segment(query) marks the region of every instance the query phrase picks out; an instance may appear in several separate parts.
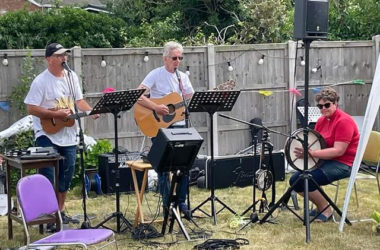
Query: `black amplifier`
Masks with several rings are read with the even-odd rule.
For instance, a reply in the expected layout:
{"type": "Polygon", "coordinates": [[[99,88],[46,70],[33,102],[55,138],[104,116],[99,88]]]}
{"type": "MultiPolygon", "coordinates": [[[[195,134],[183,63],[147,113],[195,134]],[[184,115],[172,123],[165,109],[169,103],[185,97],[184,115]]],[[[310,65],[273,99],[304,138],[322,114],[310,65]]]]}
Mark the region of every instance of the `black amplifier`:
{"type": "MultiPolygon", "coordinates": [[[[99,160],[98,171],[101,178],[101,186],[102,192],[106,194],[115,192],[115,171],[117,166],[115,164],[115,154],[103,154],[99,156],[99,160]]],[[[134,191],[134,186],[130,168],[125,163],[126,161],[131,160],[135,160],[140,159],[140,152],[132,152],[130,153],[118,154],[118,159],[119,165],[118,169],[120,174],[119,187],[120,192],[130,192],[134,191]]],[[[136,176],[140,187],[142,182],[143,176],[143,172],[136,171],[136,176]]]]}
{"type": "MultiPolygon", "coordinates": [[[[239,155],[217,156],[214,157],[214,163],[215,189],[224,188],[232,186],[245,187],[253,184],[253,178],[256,172],[259,168],[260,160],[260,155],[255,156],[251,154],[252,155],[239,155]]],[[[272,155],[275,181],[285,181],[285,167],[284,152],[273,152],[272,155]]],[[[210,165],[211,157],[209,156],[198,156],[194,163],[193,168],[197,167],[206,174],[205,175],[204,183],[202,185],[209,189],[211,188],[211,174],[210,170],[211,164],[210,165]]],[[[266,169],[270,168],[268,155],[265,155],[263,161],[266,165],[266,169]]]]}

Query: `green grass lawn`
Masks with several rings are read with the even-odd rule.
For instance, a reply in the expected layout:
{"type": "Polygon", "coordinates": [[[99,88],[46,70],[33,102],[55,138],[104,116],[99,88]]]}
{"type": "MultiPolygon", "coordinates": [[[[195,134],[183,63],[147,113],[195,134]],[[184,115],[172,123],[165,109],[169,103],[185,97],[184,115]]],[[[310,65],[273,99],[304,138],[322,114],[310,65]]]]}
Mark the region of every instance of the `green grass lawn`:
{"type": "MultiPolygon", "coordinates": [[[[249,245],[241,249],[380,249],[380,236],[371,231],[372,222],[356,222],[351,226],[345,225],[343,234],[338,231],[338,224],[332,221],[325,223],[311,223],[311,240],[309,244],[305,243],[305,228],[300,220],[287,210],[276,209],[273,215],[274,223],[252,224],[245,229],[236,233],[236,229],[240,227],[239,219],[224,209],[217,217],[218,223],[214,226],[212,218],[195,218],[196,222],[200,228],[188,221],[184,221],[185,227],[189,233],[205,231],[212,233],[211,238],[226,239],[245,238],[249,240],[249,245]]],[[[349,219],[368,218],[374,210],[380,210],[380,198],[375,180],[357,181],[359,201],[359,208],[357,208],[353,193],[349,209],[349,219]]],[[[174,244],[161,244],[149,245],[132,239],[131,232],[127,230],[123,233],[117,234],[119,249],[142,248],[161,248],[180,249],[191,249],[196,245],[202,243],[204,239],[187,242],[181,233],[173,234],[167,234],[163,237],[152,240],[164,243],[178,242],[174,244]]],[[[237,187],[216,190],[215,195],[238,213],[243,212],[252,202],[252,187],[238,188],[237,187]]],[[[115,195],[92,195],[86,202],[88,215],[96,217],[91,221],[91,225],[95,225],[116,210],[115,205],[115,195]]],[[[0,232],[2,236],[0,240],[0,249],[15,248],[23,246],[24,233],[23,228],[20,224],[13,222],[14,228],[14,240],[8,240],[7,217],[3,216],[0,220],[0,232]]],[[[80,190],[75,189],[69,193],[67,204],[67,213],[72,216],[83,214],[80,190]]],[[[136,200],[134,194],[121,194],[121,210],[127,219],[133,222],[136,209],[136,200]]],[[[145,217],[153,217],[157,209],[158,195],[153,192],[147,192],[144,198],[143,207],[145,217]]],[[[191,205],[196,206],[210,195],[209,190],[191,187],[191,205]]],[[[342,209],[348,180],[341,183],[337,206],[342,209]]],[[[276,201],[280,198],[287,188],[286,182],[276,182],[276,201]]],[[[297,197],[301,210],[295,211],[303,218],[303,197],[297,197]]],[[[335,187],[329,185],[326,189],[327,194],[333,199],[335,192],[335,187]]],[[[40,236],[37,228],[32,228],[32,240],[37,240],[40,236]]],[[[105,225],[116,229],[116,222],[112,220],[105,225]]],[[[153,223],[157,230],[161,231],[162,223],[153,223]]],[[[203,208],[209,211],[211,203],[207,203],[203,208]]],[[[271,191],[266,191],[269,201],[271,200],[271,191]]],[[[265,214],[258,214],[261,219],[265,214]]],[[[175,226],[175,232],[179,227],[175,226]]],[[[71,224],[72,228],[77,226],[71,224]]]]}

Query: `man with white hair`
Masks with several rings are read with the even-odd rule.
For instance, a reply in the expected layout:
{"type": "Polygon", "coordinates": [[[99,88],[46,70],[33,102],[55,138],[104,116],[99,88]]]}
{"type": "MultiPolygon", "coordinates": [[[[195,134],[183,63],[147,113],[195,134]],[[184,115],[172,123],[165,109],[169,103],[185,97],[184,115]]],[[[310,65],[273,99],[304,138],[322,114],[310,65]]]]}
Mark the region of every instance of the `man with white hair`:
{"type": "MultiPolygon", "coordinates": [[[[189,79],[188,75],[178,70],[180,63],[183,59],[183,49],[182,45],[176,42],[171,41],[164,44],[163,59],[164,65],[153,70],[146,76],[138,88],[147,90],[137,103],[155,112],[160,115],[165,115],[169,114],[169,110],[167,106],[163,104],[157,104],[149,99],[149,98],[161,98],[173,92],[175,92],[187,99],[191,98],[194,92],[194,90],[189,79]],[[150,94],[148,99],[146,95],[150,94]]],[[[180,183],[177,186],[176,192],[178,199],[179,208],[181,212],[188,213],[188,208],[185,202],[187,193],[188,181],[188,172],[181,179],[180,183]]],[[[170,186],[167,172],[159,172],[158,175],[159,189],[162,196],[164,209],[167,209],[170,189],[170,186]]],[[[181,120],[171,125],[170,128],[181,128],[185,127],[185,121],[181,120]]],[[[154,141],[155,137],[151,139],[154,141]]]]}

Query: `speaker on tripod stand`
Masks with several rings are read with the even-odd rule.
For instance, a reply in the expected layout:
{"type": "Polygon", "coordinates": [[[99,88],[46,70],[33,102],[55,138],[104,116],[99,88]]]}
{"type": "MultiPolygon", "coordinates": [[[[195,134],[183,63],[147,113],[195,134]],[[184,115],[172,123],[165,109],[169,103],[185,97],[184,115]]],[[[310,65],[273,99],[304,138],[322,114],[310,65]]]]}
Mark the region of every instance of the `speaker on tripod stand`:
{"type": "MultiPolygon", "coordinates": [[[[328,0],[296,0],[294,19],[294,38],[298,40],[302,38],[305,48],[305,82],[304,86],[305,91],[304,116],[308,118],[308,104],[307,106],[309,89],[309,55],[310,45],[313,40],[327,38],[328,10],[328,0]]],[[[289,200],[291,193],[295,189],[297,182],[303,182],[304,186],[303,192],[304,196],[304,217],[297,216],[304,224],[306,231],[306,243],[310,242],[310,223],[316,219],[310,221],[309,208],[309,183],[314,183],[320,193],[329,204],[324,208],[327,209],[330,205],[341,217],[342,213],[334,203],[320,187],[318,183],[313,178],[308,168],[308,160],[309,141],[309,130],[306,123],[303,123],[303,137],[298,137],[297,140],[302,143],[304,152],[303,159],[303,163],[304,169],[300,172],[299,176],[287,191],[259,222],[264,223],[274,211],[278,207],[283,204],[286,206],[287,200],[289,200]]],[[[351,223],[346,219],[347,224],[351,223]]]]}

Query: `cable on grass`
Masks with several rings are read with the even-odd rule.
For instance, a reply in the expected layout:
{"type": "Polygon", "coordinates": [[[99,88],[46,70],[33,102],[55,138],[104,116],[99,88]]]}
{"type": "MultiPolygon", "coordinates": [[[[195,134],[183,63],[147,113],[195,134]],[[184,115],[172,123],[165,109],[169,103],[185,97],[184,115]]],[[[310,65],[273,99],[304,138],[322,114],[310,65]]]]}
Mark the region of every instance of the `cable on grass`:
{"type": "Polygon", "coordinates": [[[247,245],[249,245],[249,241],[247,239],[243,238],[238,238],[234,240],[226,239],[210,239],[201,244],[195,245],[193,249],[197,249],[195,250],[202,249],[221,249],[225,248],[232,249],[240,249],[240,246],[247,245]]]}
{"type": "Polygon", "coordinates": [[[149,224],[139,224],[138,226],[132,229],[131,233],[134,240],[150,239],[155,238],[162,237],[162,234],[157,231],[154,227],[149,224]]]}

